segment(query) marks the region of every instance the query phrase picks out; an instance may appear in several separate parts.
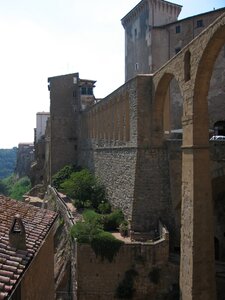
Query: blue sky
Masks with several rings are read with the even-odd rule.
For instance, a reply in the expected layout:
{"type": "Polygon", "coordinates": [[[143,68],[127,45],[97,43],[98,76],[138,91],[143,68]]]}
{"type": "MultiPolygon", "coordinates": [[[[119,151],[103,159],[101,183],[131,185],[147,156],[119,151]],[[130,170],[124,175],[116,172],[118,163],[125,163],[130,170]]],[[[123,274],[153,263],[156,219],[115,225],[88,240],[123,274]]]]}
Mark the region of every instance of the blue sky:
{"type": "MultiPolygon", "coordinates": [[[[0,74],[1,86],[0,92],[1,106],[0,129],[0,148],[9,148],[17,146],[19,142],[33,142],[33,134],[36,123],[36,112],[43,111],[49,111],[49,94],[47,88],[47,78],[53,76],[76,72],[80,72],[80,77],[97,80],[95,91],[96,97],[104,97],[124,83],[124,31],[120,21],[139,1],[135,0],[81,0],[0,0],[0,26],[1,48],[0,62],[1,70],[0,74]]],[[[196,1],[190,0],[170,1],[184,6],[179,18],[184,18],[196,14],[220,8],[225,6],[225,0],[196,1]]]]}

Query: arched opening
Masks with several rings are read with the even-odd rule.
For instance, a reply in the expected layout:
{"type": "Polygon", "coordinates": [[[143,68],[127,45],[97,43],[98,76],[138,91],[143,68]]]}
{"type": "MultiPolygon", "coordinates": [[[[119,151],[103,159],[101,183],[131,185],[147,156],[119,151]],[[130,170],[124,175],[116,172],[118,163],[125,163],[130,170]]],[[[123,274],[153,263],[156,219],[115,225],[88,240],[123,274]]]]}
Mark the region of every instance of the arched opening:
{"type": "Polygon", "coordinates": [[[219,241],[215,236],[214,238],[214,242],[215,256],[215,260],[219,260],[219,241]]]}
{"type": "Polygon", "coordinates": [[[218,92],[217,85],[217,81],[221,83],[221,78],[224,82],[225,78],[220,77],[218,71],[216,74],[214,69],[218,62],[218,56],[223,55],[221,50],[224,45],[225,41],[225,25],[219,28],[214,34],[208,43],[201,58],[198,69],[195,82],[194,93],[193,105],[194,109],[193,122],[195,129],[193,133],[194,139],[194,144],[203,145],[207,145],[209,138],[209,131],[217,120],[223,120],[224,116],[225,102],[223,96],[220,101],[215,106],[216,97],[210,97],[214,92],[214,94],[218,92]],[[212,76],[214,72],[215,76],[212,76]],[[223,117],[220,116],[222,113],[223,117]],[[215,86],[212,88],[213,84],[215,86]],[[219,103],[222,105],[218,105],[219,103]]]}
{"type": "Polygon", "coordinates": [[[171,208],[173,216],[173,221],[175,225],[172,232],[170,234],[172,242],[170,246],[173,251],[178,252],[180,251],[180,228],[181,224],[180,220],[181,210],[181,190],[182,182],[181,184],[182,172],[182,153],[181,149],[182,141],[182,123],[183,99],[180,88],[179,83],[173,74],[165,73],[162,77],[157,86],[155,97],[155,105],[153,114],[154,120],[153,141],[154,145],[159,147],[162,145],[167,147],[168,159],[169,181],[170,186],[171,208]]]}
{"type": "Polygon", "coordinates": [[[181,120],[183,108],[183,97],[182,97],[178,81],[176,79],[173,74],[169,73],[165,73],[160,80],[157,87],[155,94],[155,104],[153,116],[154,120],[153,121],[153,144],[160,144],[167,139],[175,138],[182,138],[182,131],[181,120]]]}
{"type": "Polygon", "coordinates": [[[218,135],[225,136],[225,120],[221,121],[223,120],[219,121],[218,121],[214,123],[213,128],[213,135],[218,135]]]}
{"type": "Polygon", "coordinates": [[[185,82],[189,81],[191,77],[191,54],[189,50],[188,49],[185,53],[184,58],[184,78],[185,82]]]}

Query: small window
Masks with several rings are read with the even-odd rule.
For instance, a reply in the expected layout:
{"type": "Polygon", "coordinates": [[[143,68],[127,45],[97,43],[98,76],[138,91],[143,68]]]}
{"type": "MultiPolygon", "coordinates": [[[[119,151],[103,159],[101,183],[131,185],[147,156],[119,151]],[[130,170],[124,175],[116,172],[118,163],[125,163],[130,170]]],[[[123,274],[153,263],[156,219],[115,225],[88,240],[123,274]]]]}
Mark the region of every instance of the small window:
{"type": "Polygon", "coordinates": [[[86,87],[82,87],[81,89],[81,93],[82,95],[86,95],[87,93],[86,87]]]}
{"type": "Polygon", "coordinates": [[[202,27],[203,27],[203,20],[197,20],[197,28],[202,27]]]}
{"type": "Polygon", "coordinates": [[[92,87],[88,87],[87,90],[87,94],[89,95],[93,95],[93,88],[92,87]]]}
{"type": "Polygon", "coordinates": [[[139,68],[139,64],[137,62],[135,65],[135,70],[137,71],[139,68]]]}
{"type": "Polygon", "coordinates": [[[182,48],[178,47],[176,48],[175,49],[175,54],[179,53],[181,50],[181,49],[182,48]]]}
{"type": "Polygon", "coordinates": [[[180,25],[176,26],[176,33],[180,33],[181,31],[180,25]]]}
{"type": "Polygon", "coordinates": [[[137,31],[136,27],[134,31],[135,37],[137,37],[137,31]]]}

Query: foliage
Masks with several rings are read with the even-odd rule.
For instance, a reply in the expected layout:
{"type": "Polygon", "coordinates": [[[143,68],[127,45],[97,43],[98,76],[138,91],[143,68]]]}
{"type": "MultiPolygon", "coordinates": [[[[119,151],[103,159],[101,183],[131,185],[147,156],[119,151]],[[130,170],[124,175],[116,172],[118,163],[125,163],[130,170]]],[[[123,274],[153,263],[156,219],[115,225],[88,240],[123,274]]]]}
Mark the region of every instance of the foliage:
{"type": "Polygon", "coordinates": [[[103,230],[103,218],[101,214],[99,214],[92,210],[85,210],[83,214],[84,222],[79,221],[72,227],[70,233],[72,237],[76,238],[79,243],[86,243],[90,244],[94,251],[97,256],[101,256],[102,259],[106,258],[111,262],[118,251],[120,247],[123,243],[122,241],[118,240],[110,233],[103,230]]]}
{"type": "Polygon", "coordinates": [[[148,275],[152,283],[157,284],[159,283],[160,279],[160,269],[157,267],[153,267],[151,271],[149,273],[149,275],[148,275]]]}
{"type": "Polygon", "coordinates": [[[109,214],[100,214],[96,212],[93,210],[87,209],[89,210],[84,210],[83,215],[83,217],[86,222],[90,222],[93,220],[98,224],[102,226],[105,231],[113,231],[118,230],[118,229],[120,225],[124,220],[124,216],[121,210],[116,210],[112,212],[109,214]]]}
{"type": "Polygon", "coordinates": [[[98,212],[102,214],[106,214],[111,212],[111,207],[110,203],[107,202],[103,202],[99,204],[97,210],[98,212]]]}
{"type": "Polygon", "coordinates": [[[5,191],[6,191],[5,195],[17,200],[21,200],[23,199],[23,195],[30,190],[31,186],[31,183],[29,178],[27,177],[25,177],[18,179],[13,175],[7,178],[6,178],[2,181],[5,186],[5,191]]]}
{"type": "Polygon", "coordinates": [[[77,239],[77,242],[82,243],[86,243],[90,244],[95,236],[102,230],[101,226],[94,221],[90,222],[83,222],[79,221],[74,225],[73,225],[70,231],[70,234],[72,237],[77,239]]]}
{"type": "Polygon", "coordinates": [[[127,271],[126,272],[124,278],[119,284],[116,290],[115,297],[121,299],[132,299],[133,295],[133,294],[135,291],[134,286],[133,288],[134,283],[134,279],[138,274],[137,270],[131,269],[127,271]]]}
{"type": "Polygon", "coordinates": [[[110,233],[102,230],[98,234],[94,235],[94,236],[91,242],[91,246],[93,249],[96,255],[97,256],[101,256],[102,259],[108,259],[109,262],[112,262],[113,259],[115,255],[116,255],[120,248],[123,243],[123,242],[117,239],[110,233]]]}
{"type": "Polygon", "coordinates": [[[124,216],[121,210],[118,209],[109,214],[105,214],[103,217],[103,222],[104,230],[109,231],[118,230],[118,229],[120,225],[124,220],[124,216]]]}
{"type": "Polygon", "coordinates": [[[8,190],[6,185],[1,179],[0,181],[0,194],[6,195],[7,197],[8,193],[8,190]]]}
{"type": "Polygon", "coordinates": [[[128,236],[129,228],[129,224],[127,220],[123,220],[123,221],[119,226],[119,231],[121,235],[121,236],[126,237],[128,236]]]}
{"type": "Polygon", "coordinates": [[[57,189],[59,189],[61,184],[70,177],[70,176],[73,172],[78,171],[78,168],[76,166],[72,165],[66,165],[58,172],[52,177],[52,185],[57,189]]]}
{"type": "Polygon", "coordinates": [[[0,179],[6,178],[6,177],[10,176],[14,172],[16,164],[17,152],[17,148],[15,147],[11,149],[0,149],[0,179]]]}
{"type": "Polygon", "coordinates": [[[75,206],[78,208],[92,207],[97,210],[99,205],[99,204],[107,202],[106,201],[105,188],[101,185],[95,177],[86,169],[76,172],[72,172],[68,179],[61,183],[60,187],[64,193],[65,193],[70,197],[74,199],[75,206]]]}

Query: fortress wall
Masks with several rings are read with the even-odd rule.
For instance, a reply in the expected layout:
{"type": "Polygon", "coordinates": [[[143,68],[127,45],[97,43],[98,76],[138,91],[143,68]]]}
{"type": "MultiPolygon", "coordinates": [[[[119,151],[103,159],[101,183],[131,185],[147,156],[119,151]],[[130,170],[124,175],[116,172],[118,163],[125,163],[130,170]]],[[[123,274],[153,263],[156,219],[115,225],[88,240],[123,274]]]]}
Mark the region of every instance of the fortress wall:
{"type": "Polygon", "coordinates": [[[79,160],[79,164],[90,169],[99,177],[106,187],[112,205],[121,208],[128,218],[131,218],[136,180],[137,156],[139,147],[147,146],[150,141],[150,111],[149,107],[151,102],[151,76],[139,76],[134,79],[129,81],[117,90],[87,111],[82,114],[81,119],[81,136],[87,139],[80,139],[79,160]]]}
{"type": "Polygon", "coordinates": [[[131,270],[136,272],[136,276],[134,276],[133,288],[136,289],[132,299],[146,299],[151,297],[155,297],[156,293],[168,292],[168,287],[177,282],[178,278],[178,267],[168,263],[169,248],[169,244],[167,240],[161,240],[154,244],[143,244],[139,243],[122,245],[112,262],[110,262],[106,259],[102,260],[101,257],[96,256],[90,245],[84,244],[77,244],[77,277],[78,297],[80,300],[87,299],[119,299],[114,297],[118,285],[122,282],[125,277],[125,272],[131,270]],[[152,282],[149,274],[153,269],[158,271],[159,279],[157,283],[152,282]]]}

